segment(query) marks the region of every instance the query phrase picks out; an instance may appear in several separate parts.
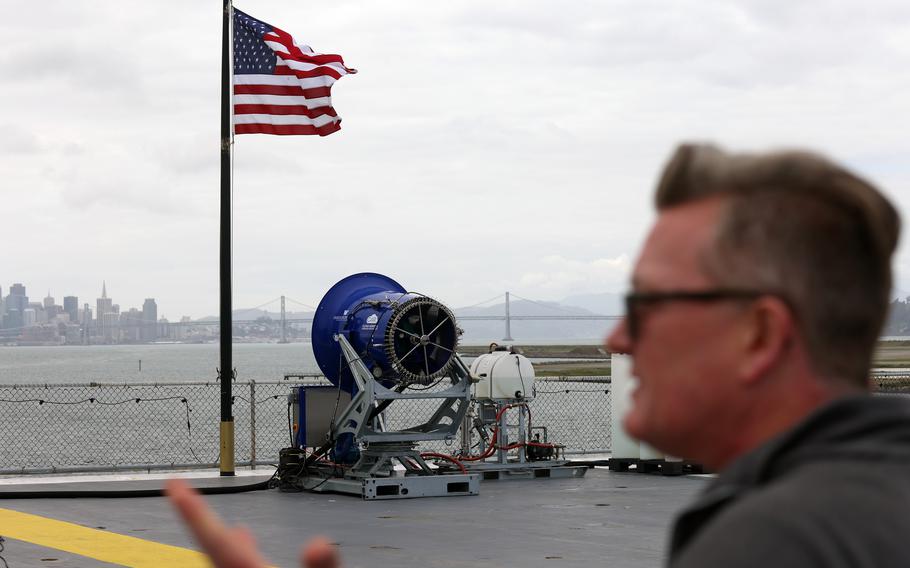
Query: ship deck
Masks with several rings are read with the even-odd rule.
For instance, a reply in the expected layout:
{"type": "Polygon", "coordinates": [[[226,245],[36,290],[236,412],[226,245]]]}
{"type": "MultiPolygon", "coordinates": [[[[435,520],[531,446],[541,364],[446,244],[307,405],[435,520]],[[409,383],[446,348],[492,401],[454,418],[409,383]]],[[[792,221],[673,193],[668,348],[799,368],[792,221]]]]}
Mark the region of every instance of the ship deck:
{"type": "MultiPolygon", "coordinates": [[[[662,565],[667,531],[675,512],[692,499],[705,483],[704,476],[669,477],[636,473],[618,473],[599,467],[590,469],[584,478],[483,481],[479,496],[367,501],[349,495],[314,493],[283,493],[274,489],[205,497],[223,518],[252,528],[266,557],[275,566],[297,566],[298,548],[311,536],[324,535],[338,544],[346,567],[398,566],[443,567],[588,567],[592,566],[653,567],[662,565]]],[[[1,555],[11,568],[36,567],[161,566],[164,558],[184,558],[171,565],[205,565],[184,549],[197,549],[164,497],[134,498],[49,498],[0,500],[0,534],[7,538],[1,555]]],[[[0,492],[33,491],[135,490],[160,488],[168,474],[0,480],[0,492]]],[[[238,477],[219,477],[216,471],[169,475],[189,478],[197,487],[246,484],[268,478],[260,471],[238,471],[238,477]]]]}

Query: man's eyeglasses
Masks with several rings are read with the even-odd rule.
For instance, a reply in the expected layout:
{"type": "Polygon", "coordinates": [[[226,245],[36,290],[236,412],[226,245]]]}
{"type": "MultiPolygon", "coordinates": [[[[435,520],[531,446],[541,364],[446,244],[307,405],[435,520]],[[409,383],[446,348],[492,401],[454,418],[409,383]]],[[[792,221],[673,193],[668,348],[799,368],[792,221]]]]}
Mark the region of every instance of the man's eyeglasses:
{"type": "Polygon", "coordinates": [[[626,324],[629,335],[632,340],[637,339],[641,329],[641,308],[652,305],[668,302],[701,302],[705,303],[728,300],[745,300],[754,299],[769,293],[753,290],[729,289],[714,289],[716,290],[693,291],[680,291],[632,293],[625,294],[625,312],[626,324]]]}

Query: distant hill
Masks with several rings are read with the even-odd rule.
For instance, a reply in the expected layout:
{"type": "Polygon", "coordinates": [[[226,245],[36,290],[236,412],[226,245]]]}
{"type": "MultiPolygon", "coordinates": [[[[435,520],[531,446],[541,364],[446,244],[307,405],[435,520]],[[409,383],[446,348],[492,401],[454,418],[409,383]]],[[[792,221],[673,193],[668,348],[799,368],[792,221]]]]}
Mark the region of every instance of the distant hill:
{"type": "Polygon", "coordinates": [[[612,293],[601,293],[599,294],[591,294],[575,295],[569,296],[560,301],[559,303],[566,306],[577,306],[597,314],[606,315],[621,315],[624,309],[623,302],[623,295],[612,293]]]}

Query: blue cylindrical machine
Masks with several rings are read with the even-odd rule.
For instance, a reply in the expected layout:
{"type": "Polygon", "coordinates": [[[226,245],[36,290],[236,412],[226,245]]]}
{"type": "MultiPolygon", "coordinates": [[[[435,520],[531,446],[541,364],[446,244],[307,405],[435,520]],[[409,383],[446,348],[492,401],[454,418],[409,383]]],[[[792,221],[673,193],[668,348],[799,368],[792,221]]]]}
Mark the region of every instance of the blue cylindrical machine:
{"type": "Polygon", "coordinates": [[[459,333],[453,313],[441,303],[424,295],[408,292],[393,279],[374,273],[358,273],[350,276],[338,282],[327,292],[317,308],[312,327],[312,344],[317,363],[326,377],[347,392],[354,393],[356,388],[335,336],[343,335],[357,352],[374,377],[387,387],[402,381],[424,384],[445,374],[453,364],[459,333]]]}

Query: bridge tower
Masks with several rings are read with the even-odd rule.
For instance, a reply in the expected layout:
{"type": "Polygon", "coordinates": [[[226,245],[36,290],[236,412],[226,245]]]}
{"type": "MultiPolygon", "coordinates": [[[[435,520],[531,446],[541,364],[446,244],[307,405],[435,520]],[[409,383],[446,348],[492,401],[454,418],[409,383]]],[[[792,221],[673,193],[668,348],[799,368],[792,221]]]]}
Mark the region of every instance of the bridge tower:
{"type": "Polygon", "coordinates": [[[283,294],[280,299],[281,305],[280,326],[281,324],[281,338],[279,343],[284,344],[288,343],[287,336],[287,322],[285,304],[285,297],[283,294]]]}
{"type": "Polygon", "coordinates": [[[514,341],[511,335],[510,320],[510,294],[507,290],[505,293],[505,333],[503,341],[514,341]]]}

